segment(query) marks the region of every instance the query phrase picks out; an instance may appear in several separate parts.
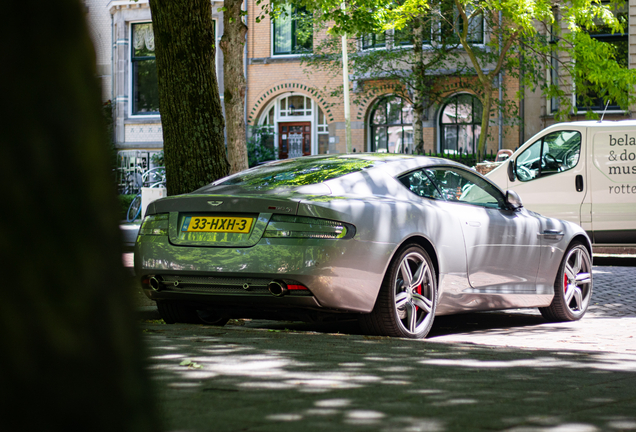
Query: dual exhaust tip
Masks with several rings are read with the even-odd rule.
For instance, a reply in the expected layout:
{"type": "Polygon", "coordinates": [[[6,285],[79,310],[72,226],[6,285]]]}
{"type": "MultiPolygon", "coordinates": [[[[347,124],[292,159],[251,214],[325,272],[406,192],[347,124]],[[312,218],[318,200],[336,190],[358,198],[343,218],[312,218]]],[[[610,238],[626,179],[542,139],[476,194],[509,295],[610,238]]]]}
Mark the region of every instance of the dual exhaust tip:
{"type": "MultiPolygon", "coordinates": [[[[288,294],[289,290],[287,285],[284,281],[278,280],[272,280],[267,286],[269,292],[274,296],[278,297],[282,297],[288,294]]],[[[157,276],[153,276],[149,278],[148,283],[153,290],[157,292],[161,291],[165,286],[163,282],[157,276]]],[[[175,282],[174,286],[178,286],[178,282],[175,282]]]]}
{"type": "Polygon", "coordinates": [[[268,291],[273,295],[277,297],[281,297],[285,296],[289,292],[287,284],[283,281],[272,280],[268,285],[268,291]]]}

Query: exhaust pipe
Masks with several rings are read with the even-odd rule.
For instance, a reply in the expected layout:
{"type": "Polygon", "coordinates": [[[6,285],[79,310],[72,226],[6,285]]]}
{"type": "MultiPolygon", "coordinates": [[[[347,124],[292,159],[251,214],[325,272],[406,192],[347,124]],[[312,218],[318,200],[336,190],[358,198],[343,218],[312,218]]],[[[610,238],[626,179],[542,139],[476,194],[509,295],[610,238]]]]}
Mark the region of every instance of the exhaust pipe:
{"type": "Polygon", "coordinates": [[[268,285],[268,289],[271,294],[277,297],[281,297],[285,296],[288,292],[287,284],[285,282],[281,281],[273,280],[268,285]]]}
{"type": "Polygon", "coordinates": [[[163,287],[163,286],[162,282],[156,277],[154,276],[149,279],[149,284],[151,288],[155,291],[159,292],[163,287]]]}

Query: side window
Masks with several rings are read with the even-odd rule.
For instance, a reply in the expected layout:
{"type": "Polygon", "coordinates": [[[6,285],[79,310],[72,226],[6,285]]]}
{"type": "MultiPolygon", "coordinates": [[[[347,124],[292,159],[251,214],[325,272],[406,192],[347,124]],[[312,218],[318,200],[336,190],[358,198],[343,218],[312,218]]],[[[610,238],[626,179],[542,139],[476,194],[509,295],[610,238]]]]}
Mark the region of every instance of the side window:
{"type": "Polygon", "coordinates": [[[477,175],[460,169],[444,167],[426,169],[412,172],[400,177],[399,180],[411,191],[421,197],[472,204],[484,207],[505,208],[505,198],[498,189],[477,175]]]}
{"type": "Polygon", "coordinates": [[[469,172],[453,168],[434,168],[429,170],[432,174],[431,179],[441,193],[444,199],[448,201],[453,201],[493,208],[505,208],[505,199],[502,193],[495,187],[477,175],[469,172]]]}
{"type": "Polygon", "coordinates": [[[400,181],[412,192],[421,197],[437,199],[441,199],[442,197],[440,193],[424,171],[431,171],[429,170],[423,170],[421,171],[415,171],[399,178],[400,181]]]}
{"type": "Polygon", "coordinates": [[[515,170],[518,179],[522,181],[530,181],[536,178],[543,177],[572,169],[578,164],[581,146],[581,134],[577,131],[558,131],[549,134],[533,144],[517,157],[515,164],[515,170]]]}

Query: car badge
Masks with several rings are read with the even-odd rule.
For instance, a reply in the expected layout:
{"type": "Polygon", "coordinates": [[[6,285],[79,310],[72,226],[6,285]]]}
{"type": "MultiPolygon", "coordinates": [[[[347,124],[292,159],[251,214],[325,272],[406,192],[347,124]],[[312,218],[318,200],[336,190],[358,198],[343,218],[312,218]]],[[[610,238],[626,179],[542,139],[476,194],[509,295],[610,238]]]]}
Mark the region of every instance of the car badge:
{"type": "Polygon", "coordinates": [[[218,206],[224,203],[222,202],[224,201],[208,201],[208,204],[212,206],[218,206]]]}

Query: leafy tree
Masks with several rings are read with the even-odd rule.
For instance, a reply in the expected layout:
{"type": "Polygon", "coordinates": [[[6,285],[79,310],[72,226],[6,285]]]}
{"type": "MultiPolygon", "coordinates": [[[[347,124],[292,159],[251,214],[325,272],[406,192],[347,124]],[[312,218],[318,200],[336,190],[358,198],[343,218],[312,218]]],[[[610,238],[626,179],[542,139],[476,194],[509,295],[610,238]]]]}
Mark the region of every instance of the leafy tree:
{"type": "Polygon", "coordinates": [[[224,122],[214,66],[215,51],[211,4],[209,0],[150,0],[156,47],[156,58],[163,132],[167,187],[169,195],[187,193],[226,175],[229,170],[224,140],[224,122]]]}
{"type": "MultiPolygon", "coordinates": [[[[411,104],[414,110],[413,129],[414,149],[416,153],[423,153],[424,149],[422,126],[427,109],[430,105],[440,101],[448,89],[444,82],[439,80],[439,70],[443,69],[451,62],[457,63],[458,43],[456,39],[442,38],[436,17],[430,13],[430,8],[421,8],[405,22],[402,29],[385,31],[375,34],[364,34],[359,37],[358,44],[362,46],[361,50],[353,44],[349,58],[349,69],[357,81],[366,83],[354,102],[358,103],[365,96],[386,82],[393,83],[394,93],[411,104]],[[431,44],[431,40],[437,40],[436,44],[431,44]]],[[[339,37],[331,36],[323,40],[314,50],[314,55],[303,58],[305,67],[322,69],[338,74],[342,69],[342,58],[337,53],[341,47],[339,37]]],[[[342,91],[341,87],[332,92],[332,96],[339,96],[342,91]]],[[[438,6],[451,3],[447,0],[443,2],[435,2],[438,6]]]]}
{"type": "MultiPolygon", "coordinates": [[[[574,86],[580,94],[585,95],[592,93],[603,94],[626,109],[635,99],[631,90],[636,82],[636,71],[622,67],[617,63],[614,50],[609,46],[590,37],[588,31],[599,24],[607,26],[613,32],[622,30],[621,23],[612,12],[623,2],[617,1],[607,4],[595,0],[565,1],[557,3],[555,8],[552,2],[511,0],[454,0],[454,13],[441,17],[443,23],[458,39],[468,59],[462,66],[476,76],[472,81],[472,86],[483,105],[480,139],[477,150],[478,160],[483,157],[493,109],[500,103],[493,95],[498,88],[500,71],[521,79],[522,88],[534,89],[539,88],[547,95],[559,97],[562,101],[557,118],[567,117],[574,108],[565,96],[570,93],[563,85],[574,86]],[[553,67],[551,62],[553,58],[557,60],[564,70],[565,83],[548,81],[546,71],[553,67]],[[482,20],[485,25],[487,36],[484,42],[476,41],[471,30],[475,28],[475,23],[482,20]],[[561,31],[559,23],[567,23],[566,31],[561,31]]],[[[510,105],[500,108],[508,109],[510,105]]]]}
{"type": "Polygon", "coordinates": [[[244,63],[243,58],[246,34],[248,29],[242,18],[247,13],[242,10],[243,0],[225,0],[223,10],[224,33],[221,40],[220,45],[224,55],[224,97],[228,154],[228,158],[230,165],[230,174],[238,172],[248,168],[248,156],[246,142],[245,113],[245,104],[246,82],[244,74],[244,63]]]}
{"type": "Polygon", "coordinates": [[[102,111],[101,93],[96,76],[95,55],[85,20],[84,4],[78,0],[60,0],[33,5],[27,2],[10,2],[2,6],[6,16],[29,18],[6,20],[0,30],[3,42],[0,87],[7,110],[3,110],[1,142],[4,162],[0,177],[4,186],[3,211],[0,216],[0,260],[5,271],[3,284],[0,288],[0,369],[0,384],[3,394],[0,412],[3,430],[92,431],[150,431],[159,429],[131,296],[132,291],[121,260],[121,237],[107,132],[102,111]]]}
{"type": "MultiPolygon", "coordinates": [[[[571,0],[555,3],[539,0],[454,0],[438,2],[427,0],[362,0],[347,3],[346,8],[341,8],[341,2],[333,0],[294,0],[295,4],[301,5],[313,11],[318,22],[329,23],[331,34],[377,34],[388,29],[400,30],[412,27],[414,18],[425,16],[427,10],[438,21],[434,24],[441,32],[430,44],[431,47],[456,42],[462,47],[462,55],[445,62],[461,74],[461,85],[472,89],[483,104],[480,139],[477,150],[478,160],[483,157],[491,119],[495,107],[515,115],[516,104],[509,96],[500,101],[493,95],[499,88],[500,71],[520,79],[523,89],[532,90],[540,89],[546,96],[561,98],[557,118],[563,118],[576,111],[568,97],[573,86],[582,102],[588,102],[598,94],[606,100],[612,100],[624,109],[636,101],[632,88],[636,82],[636,70],[631,70],[617,61],[615,48],[594,39],[587,33],[601,25],[611,32],[622,32],[621,21],[614,12],[626,3],[621,0],[612,0],[609,4],[595,0],[571,0]],[[548,80],[546,72],[553,67],[555,58],[561,67],[560,80],[548,80]],[[476,23],[483,22],[486,30],[484,39],[476,38],[476,23]],[[565,23],[563,31],[558,23],[565,23]]],[[[275,0],[270,11],[275,10],[284,0],[275,0]]]]}

